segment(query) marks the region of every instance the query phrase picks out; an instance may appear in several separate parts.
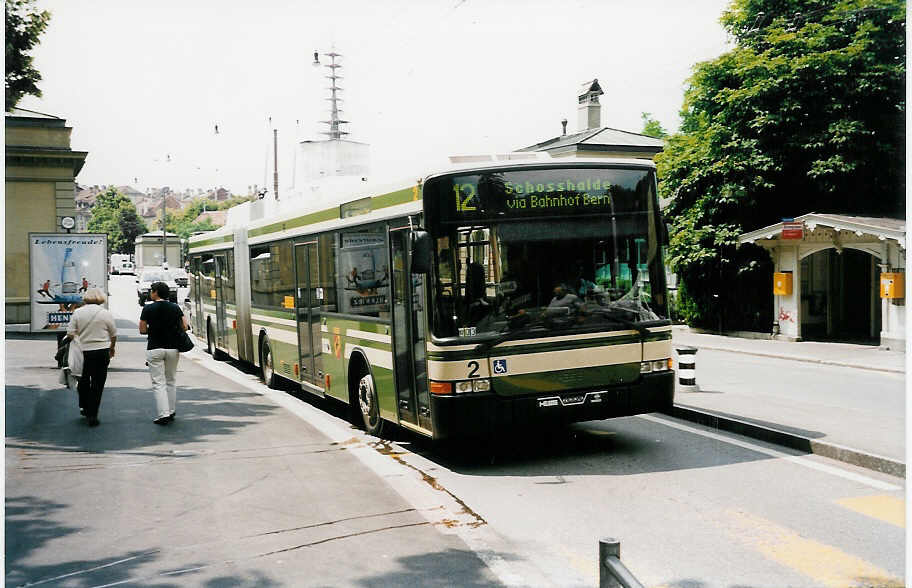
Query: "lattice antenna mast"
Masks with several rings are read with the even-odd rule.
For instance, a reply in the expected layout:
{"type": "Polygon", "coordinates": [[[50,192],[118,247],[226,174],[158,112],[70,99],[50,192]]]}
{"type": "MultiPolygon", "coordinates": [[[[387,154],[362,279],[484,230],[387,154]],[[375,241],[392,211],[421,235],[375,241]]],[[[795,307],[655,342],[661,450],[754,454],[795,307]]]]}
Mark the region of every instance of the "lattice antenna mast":
{"type": "Polygon", "coordinates": [[[330,120],[321,122],[329,125],[329,130],[321,133],[328,135],[331,140],[338,140],[349,133],[341,129],[340,125],[344,124],[348,124],[349,121],[340,119],[339,116],[342,111],[339,107],[339,103],[343,100],[337,95],[343,90],[337,83],[342,77],[338,72],[343,66],[336,62],[336,58],[343,56],[333,51],[322,54],[330,58],[331,62],[323,66],[329,69],[330,75],[324,76],[331,81],[331,86],[326,89],[330,90],[330,97],[326,99],[331,102],[330,120]]]}

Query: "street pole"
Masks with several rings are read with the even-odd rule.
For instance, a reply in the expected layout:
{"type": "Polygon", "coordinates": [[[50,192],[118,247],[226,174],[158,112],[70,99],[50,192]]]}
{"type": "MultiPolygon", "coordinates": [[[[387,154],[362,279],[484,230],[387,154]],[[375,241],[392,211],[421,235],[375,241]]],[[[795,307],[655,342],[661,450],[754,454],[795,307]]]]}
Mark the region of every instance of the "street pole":
{"type": "Polygon", "coordinates": [[[162,268],[166,265],[167,261],[166,242],[166,193],[162,193],[162,268]]]}
{"type": "Polygon", "coordinates": [[[273,129],[274,135],[274,196],[276,201],[280,200],[279,199],[279,186],[278,181],[277,158],[277,129],[273,129]]]}

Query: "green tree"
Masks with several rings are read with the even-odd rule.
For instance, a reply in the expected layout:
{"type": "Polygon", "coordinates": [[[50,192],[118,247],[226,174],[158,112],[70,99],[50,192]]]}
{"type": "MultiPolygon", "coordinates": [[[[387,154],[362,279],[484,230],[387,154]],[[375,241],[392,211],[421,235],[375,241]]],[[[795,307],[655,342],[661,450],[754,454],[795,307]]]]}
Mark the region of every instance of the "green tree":
{"type": "Polygon", "coordinates": [[[124,195],[113,187],[99,194],[92,209],[92,214],[87,227],[89,232],[104,233],[108,236],[108,247],[110,253],[134,253],[134,243],[137,236],[149,232],[144,222],[138,215],[134,204],[124,195]]]}
{"type": "Polygon", "coordinates": [[[729,319],[728,328],[768,329],[771,324],[769,256],[757,247],[734,248],[740,233],[811,211],[904,217],[905,3],[899,0],[735,0],[721,20],[737,46],[715,60],[697,64],[684,95],[681,131],[667,139],[665,151],[657,157],[661,196],[672,198],[666,213],[673,222],[669,261],[685,284],[690,323],[715,328],[723,315],[729,319]]]}
{"type": "Polygon", "coordinates": [[[34,0],[6,0],[5,5],[5,41],[6,45],[5,64],[5,111],[10,112],[24,95],[43,96],[37,85],[42,79],[40,74],[32,64],[33,58],[29,53],[39,42],[39,38],[46,28],[51,16],[47,11],[39,11],[33,7],[34,0]]]}
{"type": "Polygon", "coordinates": [[[644,112],[640,114],[643,121],[643,128],[641,134],[656,138],[664,139],[669,135],[662,126],[660,122],[652,117],[652,113],[644,112]]]}

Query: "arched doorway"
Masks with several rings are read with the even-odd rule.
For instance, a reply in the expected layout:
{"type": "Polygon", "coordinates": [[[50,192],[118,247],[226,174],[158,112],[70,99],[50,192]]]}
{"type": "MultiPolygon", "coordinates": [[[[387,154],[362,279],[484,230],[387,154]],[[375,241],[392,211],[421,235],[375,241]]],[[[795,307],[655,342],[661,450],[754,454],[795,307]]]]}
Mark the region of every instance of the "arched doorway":
{"type": "Polygon", "coordinates": [[[828,248],[808,255],[801,260],[801,336],[802,340],[837,341],[878,345],[881,329],[881,308],[877,287],[877,258],[864,251],[845,247],[840,253],[834,248],[828,248]]]}

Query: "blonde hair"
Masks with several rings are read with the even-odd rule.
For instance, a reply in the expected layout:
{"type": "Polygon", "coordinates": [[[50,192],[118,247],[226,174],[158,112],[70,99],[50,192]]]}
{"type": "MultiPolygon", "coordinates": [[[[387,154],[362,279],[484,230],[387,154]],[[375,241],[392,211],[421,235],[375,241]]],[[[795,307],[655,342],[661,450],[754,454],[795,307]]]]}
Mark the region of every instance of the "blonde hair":
{"type": "Polygon", "coordinates": [[[103,291],[99,288],[89,288],[85,293],[83,297],[83,302],[86,304],[104,304],[106,297],[103,291]]]}

